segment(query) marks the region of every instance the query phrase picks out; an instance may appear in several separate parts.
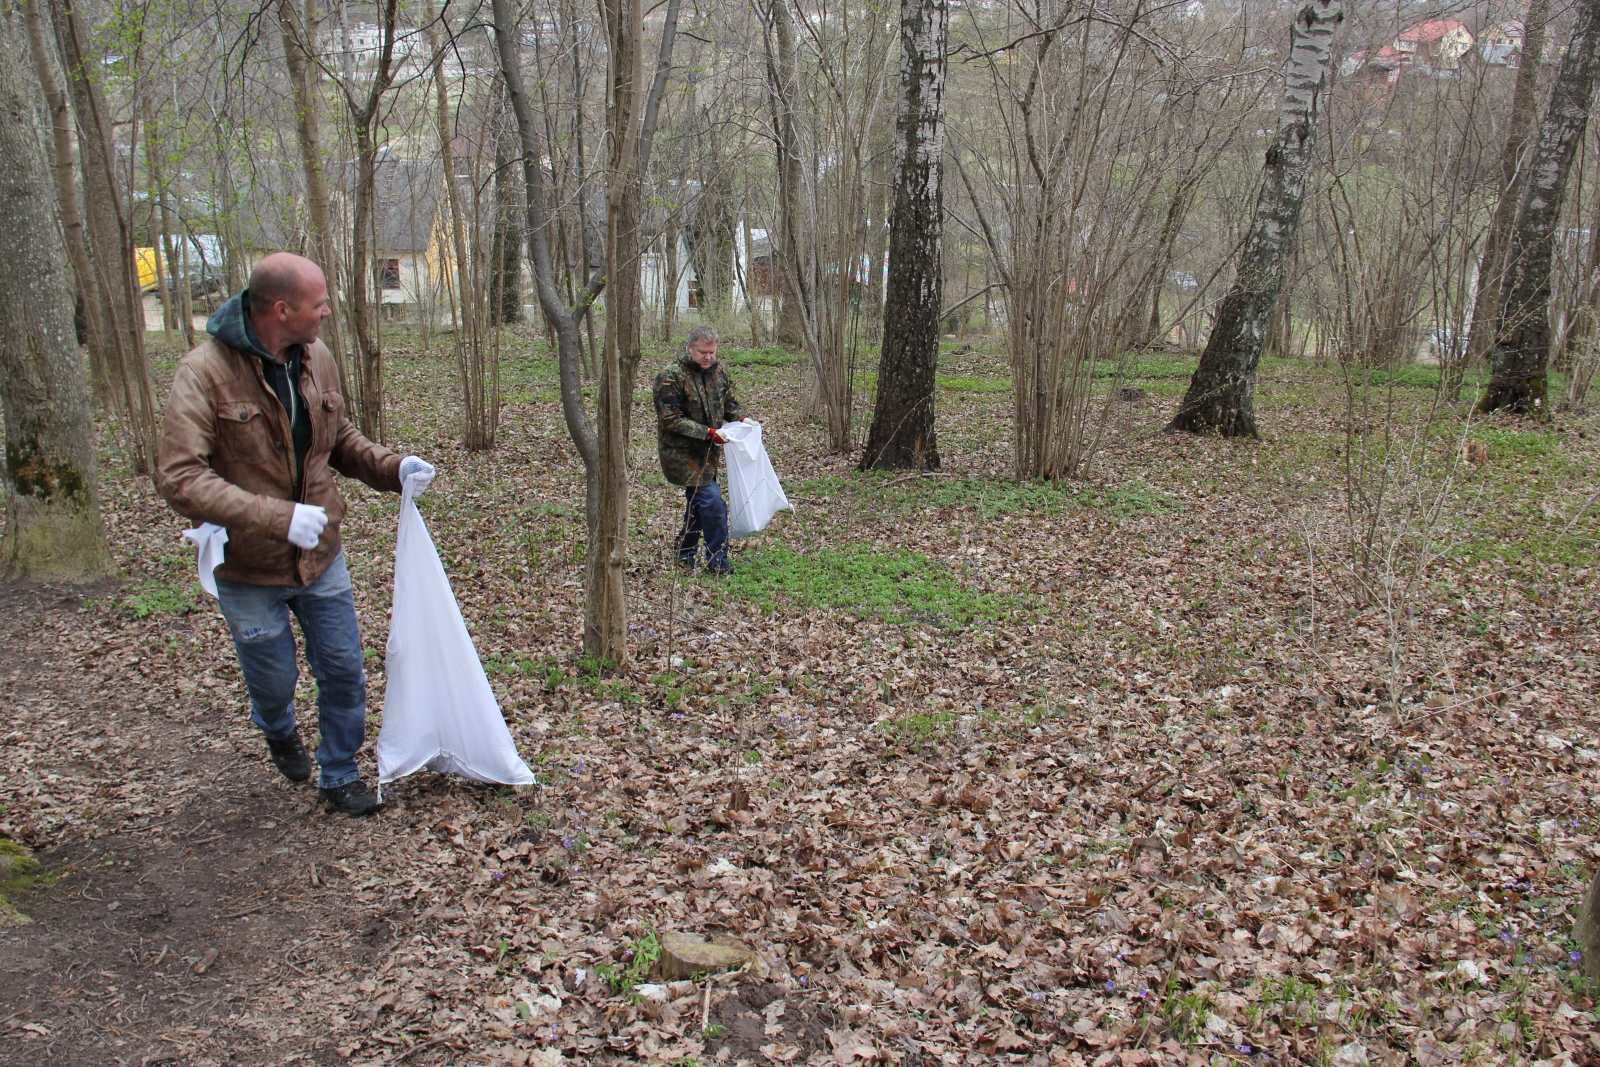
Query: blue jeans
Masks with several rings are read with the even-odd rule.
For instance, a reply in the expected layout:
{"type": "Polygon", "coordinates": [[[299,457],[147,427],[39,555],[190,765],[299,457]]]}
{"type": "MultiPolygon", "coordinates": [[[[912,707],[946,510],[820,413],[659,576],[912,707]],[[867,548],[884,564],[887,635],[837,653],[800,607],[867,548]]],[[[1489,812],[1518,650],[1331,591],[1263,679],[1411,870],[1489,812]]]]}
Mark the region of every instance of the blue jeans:
{"type": "Polygon", "coordinates": [[[251,719],[269,740],[283,740],[296,732],[294,697],[298,676],[296,648],[289,621],[290,610],[299,621],[305,640],[305,653],[318,686],[318,704],[321,739],[316,754],[321,788],[334,788],[360,779],[355,757],[364,742],[366,687],[361,644],[349,573],[342,551],[316,580],[307,586],[263,586],[217,581],[220,608],[230,628],[251,701],[251,719]]]}
{"type": "Polygon", "coordinates": [[[693,564],[697,558],[700,541],[704,537],[708,567],[719,568],[727,566],[728,518],[726,506],[717,483],[713,481],[701,487],[685,487],[686,501],[685,517],[678,545],[679,562],[693,564]]]}

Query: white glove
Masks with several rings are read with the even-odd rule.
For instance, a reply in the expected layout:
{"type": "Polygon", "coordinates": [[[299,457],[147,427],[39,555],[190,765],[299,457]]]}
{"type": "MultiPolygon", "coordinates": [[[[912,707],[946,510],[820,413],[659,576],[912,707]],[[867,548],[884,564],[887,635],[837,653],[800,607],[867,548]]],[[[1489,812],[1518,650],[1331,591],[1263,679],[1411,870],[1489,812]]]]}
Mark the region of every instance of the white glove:
{"type": "Polygon", "coordinates": [[[424,492],[435,476],[436,472],[433,466],[419,457],[412,455],[404,458],[400,464],[399,473],[402,486],[413,476],[417,479],[416,484],[415,495],[419,496],[424,492]]]}
{"type": "Polygon", "coordinates": [[[320,536],[328,521],[327,512],[322,506],[295,504],[287,538],[290,543],[304,550],[314,549],[318,544],[320,536]]]}

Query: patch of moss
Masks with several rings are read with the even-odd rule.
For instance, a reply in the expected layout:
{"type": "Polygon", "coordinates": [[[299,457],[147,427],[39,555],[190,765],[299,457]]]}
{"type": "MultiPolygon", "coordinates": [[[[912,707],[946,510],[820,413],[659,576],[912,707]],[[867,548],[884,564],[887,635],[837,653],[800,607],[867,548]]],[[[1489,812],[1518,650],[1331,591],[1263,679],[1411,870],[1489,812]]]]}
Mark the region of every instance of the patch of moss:
{"type": "Polygon", "coordinates": [[[29,918],[17,909],[10,899],[31,889],[41,876],[39,865],[27,847],[9,839],[0,837],[0,929],[31,922],[29,918]]]}

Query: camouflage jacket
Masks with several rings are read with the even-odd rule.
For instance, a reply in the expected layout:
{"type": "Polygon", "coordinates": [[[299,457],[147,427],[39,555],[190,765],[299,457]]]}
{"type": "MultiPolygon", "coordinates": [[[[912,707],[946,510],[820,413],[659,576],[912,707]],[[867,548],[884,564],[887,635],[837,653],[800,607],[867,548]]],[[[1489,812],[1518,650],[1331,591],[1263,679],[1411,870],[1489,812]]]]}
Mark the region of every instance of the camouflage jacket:
{"type": "Polygon", "coordinates": [[[715,481],[723,448],[709,441],[709,428],[741,419],[742,410],[735,396],[732,380],[720,360],[704,371],[695,364],[685,348],[674,363],[661,371],[654,380],[653,393],[658,422],[658,450],[663,473],[671,484],[689,487],[703,486],[715,481]]]}

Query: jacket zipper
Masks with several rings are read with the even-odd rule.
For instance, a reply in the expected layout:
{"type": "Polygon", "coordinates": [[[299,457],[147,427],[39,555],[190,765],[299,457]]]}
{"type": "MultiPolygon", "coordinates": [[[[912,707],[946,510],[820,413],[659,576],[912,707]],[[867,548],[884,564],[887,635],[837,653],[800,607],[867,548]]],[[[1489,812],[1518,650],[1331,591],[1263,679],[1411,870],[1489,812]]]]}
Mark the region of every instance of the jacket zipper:
{"type": "MultiPolygon", "coordinates": [[[[293,500],[297,504],[304,504],[305,485],[302,480],[296,478],[296,460],[291,430],[285,443],[285,427],[283,420],[287,415],[274,389],[265,382],[265,374],[260,359],[252,354],[241,353],[249,358],[260,386],[276,404],[268,407],[275,412],[274,422],[279,432],[279,441],[287,455],[286,461],[290,478],[293,500]],[[292,492],[297,481],[301,481],[298,492],[292,492]]],[[[291,544],[297,561],[305,555],[305,550],[291,544]]],[[[291,405],[294,401],[295,383],[290,382],[291,405]]],[[[302,359],[302,375],[308,372],[303,354],[302,359]]],[[[287,366],[285,372],[287,378],[287,366]]]]}

